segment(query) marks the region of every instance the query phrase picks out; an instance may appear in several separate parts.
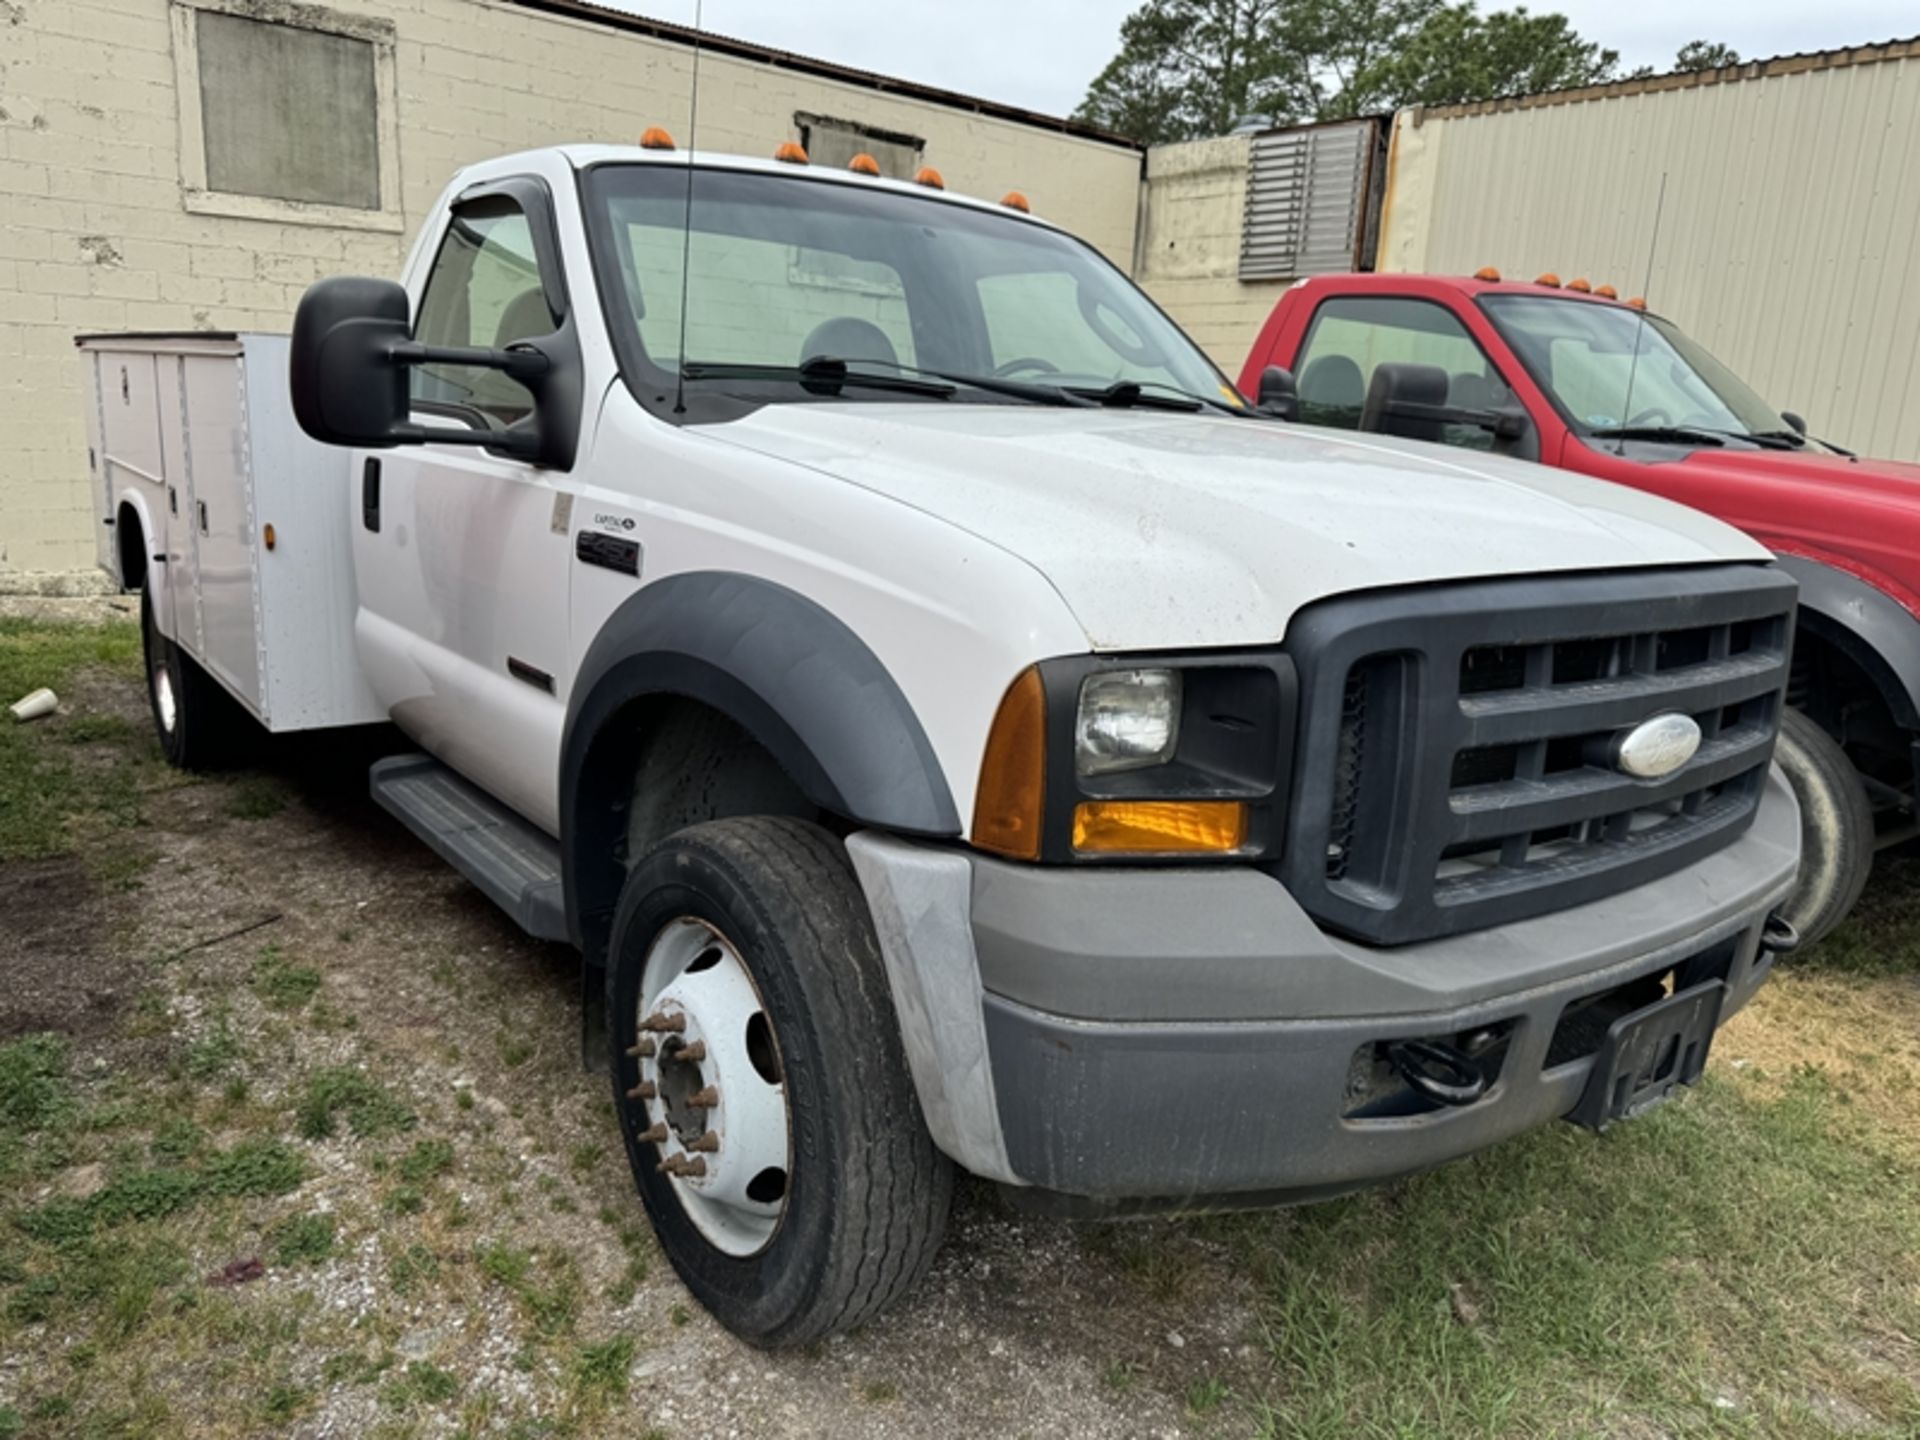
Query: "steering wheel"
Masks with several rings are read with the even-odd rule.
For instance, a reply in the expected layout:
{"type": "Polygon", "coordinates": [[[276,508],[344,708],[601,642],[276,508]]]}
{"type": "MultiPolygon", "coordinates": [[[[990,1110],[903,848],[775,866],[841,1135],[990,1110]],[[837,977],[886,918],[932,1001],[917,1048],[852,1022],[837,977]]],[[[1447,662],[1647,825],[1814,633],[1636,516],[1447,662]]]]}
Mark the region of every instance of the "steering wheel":
{"type": "Polygon", "coordinates": [[[1671,426],[1674,418],[1665,410],[1658,407],[1650,407],[1629,418],[1627,423],[1628,427],[1655,426],[1671,426]]]}
{"type": "Polygon", "coordinates": [[[1085,284],[1076,288],[1076,301],[1080,314],[1087,324],[1107,345],[1124,358],[1136,364],[1149,367],[1156,366],[1162,358],[1159,351],[1149,342],[1142,338],[1126,339],[1100,312],[1101,297],[1085,284]]]}
{"type": "Polygon", "coordinates": [[[1022,371],[1032,371],[1036,373],[1059,373],[1059,366],[1042,357],[1019,357],[996,366],[991,373],[995,378],[1006,378],[1022,371]]]}

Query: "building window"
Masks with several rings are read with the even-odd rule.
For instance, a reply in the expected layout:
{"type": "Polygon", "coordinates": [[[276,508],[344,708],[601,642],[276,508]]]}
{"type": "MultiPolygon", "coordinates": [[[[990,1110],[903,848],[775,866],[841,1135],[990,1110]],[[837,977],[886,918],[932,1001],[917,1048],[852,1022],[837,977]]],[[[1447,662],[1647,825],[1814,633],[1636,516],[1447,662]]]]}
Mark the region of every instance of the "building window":
{"type": "Polygon", "coordinates": [[[387,230],[401,229],[393,90],[393,24],[309,6],[287,7],[266,18],[248,0],[177,0],[173,8],[176,67],[181,115],[181,165],[188,210],[244,217],[387,230]]]}
{"type": "Polygon", "coordinates": [[[856,155],[866,153],[875,159],[883,176],[910,181],[920,168],[926,141],[920,137],[863,125],[856,122],[799,112],[794,118],[803,145],[812,164],[843,170],[856,155]]]}

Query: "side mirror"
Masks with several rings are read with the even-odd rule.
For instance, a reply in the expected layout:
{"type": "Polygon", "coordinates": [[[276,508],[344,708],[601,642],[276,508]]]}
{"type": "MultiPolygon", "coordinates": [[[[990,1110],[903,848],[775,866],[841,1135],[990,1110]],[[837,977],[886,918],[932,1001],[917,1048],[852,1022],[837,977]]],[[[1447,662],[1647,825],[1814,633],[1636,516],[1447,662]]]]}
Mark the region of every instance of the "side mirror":
{"type": "Polygon", "coordinates": [[[296,419],[308,436],[332,445],[375,447],[426,443],[479,445],[528,459],[545,458],[539,425],[481,430],[421,426],[410,422],[409,367],[432,363],[485,367],[500,370],[535,391],[552,366],[546,354],[530,345],[503,350],[423,346],[410,338],[410,306],[404,288],[389,280],[339,276],[313,284],[296,309],[290,347],[290,390],[296,419]]]}
{"type": "Polygon", "coordinates": [[[1293,421],[1298,419],[1298,392],[1296,379],[1290,370],[1276,365],[1267,365],[1262,372],[1258,384],[1257,408],[1282,420],[1293,421]]]}
{"type": "Polygon", "coordinates": [[[1795,433],[1803,437],[1807,436],[1807,424],[1803,417],[1794,411],[1780,411],[1780,417],[1795,433]]]}

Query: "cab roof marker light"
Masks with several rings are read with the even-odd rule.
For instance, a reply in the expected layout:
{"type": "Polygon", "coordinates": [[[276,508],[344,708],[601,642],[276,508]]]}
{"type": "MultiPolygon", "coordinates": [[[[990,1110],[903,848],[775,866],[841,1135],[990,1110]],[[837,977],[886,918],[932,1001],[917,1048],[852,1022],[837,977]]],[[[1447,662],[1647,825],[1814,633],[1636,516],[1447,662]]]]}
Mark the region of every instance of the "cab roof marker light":
{"type": "Polygon", "coordinates": [[[803,146],[793,141],[784,141],[776,148],[773,157],[776,161],[801,165],[810,164],[808,155],[803,146]]]}
{"type": "Polygon", "coordinates": [[[1501,273],[1496,267],[1486,266],[1475,271],[1472,278],[1483,282],[1496,283],[1500,282],[1502,278],[1501,273]]]}
{"type": "Polygon", "coordinates": [[[1583,277],[1578,277],[1566,283],[1566,289],[1580,293],[1591,293],[1592,287],[1589,281],[1583,277]]]}
{"type": "Polygon", "coordinates": [[[939,171],[930,166],[923,166],[914,177],[915,183],[934,189],[941,190],[945,189],[944,179],[939,171]]]}
{"type": "Polygon", "coordinates": [[[1016,190],[1010,190],[1000,201],[1003,206],[1025,214],[1031,214],[1031,207],[1027,198],[1023,193],[1016,190]]]}
{"type": "Polygon", "coordinates": [[[1550,288],[1559,288],[1561,284],[1559,277],[1556,272],[1544,272],[1536,278],[1534,284],[1550,288]]]}
{"type": "Polygon", "coordinates": [[[659,126],[649,126],[641,135],[639,143],[641,148],[650,150],[673,151],[676,147],[673,138],[667,130],[659,126]]]}
{"type": "Polygon", "coordinates": [[[872,177],[879,177],[882,172],[877,160],[870,154],[864,152],[854,155],[848,165],[848,171],[872,177]]]}
{"type": "Polygon", "coordinates": [[[1618,298],[1618,291],[1611,284],[1603,284],[1596,287],[1593,292],[1597,297],[1613,300],[1618,298]]]}
{"type": "Polygon", "coordinates": [[[1647,303],[1644,297],[1634,297],[1629,299],[1625,302],[1628,306],[1635,309],[1644,311],[1647,307],[1647,303]]]}

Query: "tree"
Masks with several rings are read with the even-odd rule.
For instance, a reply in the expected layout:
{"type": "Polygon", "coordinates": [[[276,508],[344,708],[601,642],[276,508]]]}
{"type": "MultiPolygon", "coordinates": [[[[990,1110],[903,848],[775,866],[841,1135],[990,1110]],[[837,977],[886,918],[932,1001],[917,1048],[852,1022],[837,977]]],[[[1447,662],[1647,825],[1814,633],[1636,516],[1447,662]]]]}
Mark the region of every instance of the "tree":
{"type": "Polygon", "coordinates": [[[1619,55],[1581,39],[1564,16],[1514,9],[1481,14],[1473,0],[1148,0],[1122,24],[1120,52],[1097,77],[1075,116],[1150,143],[1224,133],[1249,115],[1271,117],[1272,123],[1351,117],[1420,102],[1446,103],[1592,83],[1614,76],[1619,55]]]}
{"type": "Polygon", "coordinates": [[[1696,72],[1716,69],[1740,64],[1742,57],[1731,47],[1723,43],[1695,40],[1682,46],[1677,53],[1674,68],[1677,72],[1696,72]]]}

